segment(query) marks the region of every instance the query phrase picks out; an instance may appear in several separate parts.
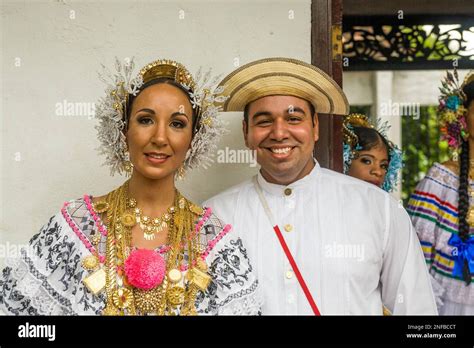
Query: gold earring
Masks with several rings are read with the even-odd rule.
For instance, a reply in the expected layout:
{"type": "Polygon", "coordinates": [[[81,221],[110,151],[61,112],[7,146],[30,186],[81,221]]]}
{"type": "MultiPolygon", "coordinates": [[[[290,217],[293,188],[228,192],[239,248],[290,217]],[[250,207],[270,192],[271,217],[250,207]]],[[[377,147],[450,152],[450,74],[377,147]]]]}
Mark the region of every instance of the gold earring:
{"type": "Polygon", "coordinates": [[[130,176],[132,174],[134,166],[130,161],[125,161],[124,164],[124,169],[127,174],[128,175],[130,176]]]}
{"type": "Polygon", "coordinates": [[[125,172],[126,172],[128,176],[131,176],[134,167],[132,162],[130,160],[130,155],[128,151],[126,151],[125,156],[124,164],[123,164],[125,172]]]}

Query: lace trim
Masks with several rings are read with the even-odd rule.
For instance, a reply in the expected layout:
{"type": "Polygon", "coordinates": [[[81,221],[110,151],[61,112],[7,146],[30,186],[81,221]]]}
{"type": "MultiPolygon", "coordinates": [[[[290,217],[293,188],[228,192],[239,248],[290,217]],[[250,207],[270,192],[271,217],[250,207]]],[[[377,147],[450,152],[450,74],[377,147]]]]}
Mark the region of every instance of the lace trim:
{"type": "Polygon", "coordinates": [[[21,250],[21,258],[11,259],[7,259],[8,267],[11,267],[11,279],[15,281],[14,291],[17,291],[31,300],[29,306],[36,310],[41,315],[53,315],[57,314],[68,315],[72,315],[76,314],[71,309],[71,302],[66,298],[61,295],[48,283],[47,278],[36,269],[31,259],[26,254],[26,250],[21,250]]]}
{"type": "Polygon", "coordinates": [[[438,311],[444,304],[444,303],[442,299],[446,291],[440,283],[430,274],[430,279],[433,291],[435,298],[436,304],[438,308],[438,311]]]}
{"type": "Polygon", "coordinates": [[[261,310],[263,301],[256,291],[258,287],[258,282],[259,281],[255,280],[251,287],[240,291],[229,296],[223,301],[217,305],[220,309],[218,315],[262,315],[261,310]]]}

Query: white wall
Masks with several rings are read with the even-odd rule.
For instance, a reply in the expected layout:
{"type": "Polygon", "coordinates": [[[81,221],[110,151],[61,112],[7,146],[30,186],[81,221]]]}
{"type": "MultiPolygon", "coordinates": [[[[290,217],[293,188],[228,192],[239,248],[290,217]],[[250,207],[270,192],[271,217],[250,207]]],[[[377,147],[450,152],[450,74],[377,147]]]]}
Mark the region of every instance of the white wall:
{"type": "MultiPolygon", "coordinates": [[[[1,3],[0,29],[2,33],[1,68],[2,89],[1,100],[1,143],[0,159],[1,199],[0,242],[24,243],[55,213],[59,211],[64,201],[81,196],[85,193],[100,195],[108,192],[123,182],[124,178],[118,177],[111,178],[94,149],[98,146],[94,126],[97,122],[86,115],[62,116],[56,114],[56,104],[64,101],[92,103],[104,93],[103,85],[96,77],[102,63],[111,67],[115,56],[122,58],[135,56],[139,67],[157,58],[171,58],[182,62],[193,72],[201,66],[214,68],[215,73],[227,74],[236,68],[236,58],[241,65],[260,58],[275,56],[284,56],[310,61],[310,0],[264,1],[247,0],[231,1],[52,1],[3,1],[1,3]]],[[[181,185],[183,192],[196,201],[200,201],[252,175],[257,170],[246,165],[220,164],[205,172],[194,173],[181,185]]],[[[240,127],[241,113],[230,113],[223,116],[231,122],[231,133],[222,145],[235,148],[243,145],[240,127]]]]}

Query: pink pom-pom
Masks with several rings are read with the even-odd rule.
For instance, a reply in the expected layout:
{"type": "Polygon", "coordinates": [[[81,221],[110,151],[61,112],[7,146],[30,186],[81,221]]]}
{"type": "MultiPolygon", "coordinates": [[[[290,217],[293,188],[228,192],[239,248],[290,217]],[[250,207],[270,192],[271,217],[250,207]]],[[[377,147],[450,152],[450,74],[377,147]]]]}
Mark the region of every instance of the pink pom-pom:
{"type": "Polygon", "coordinates": [[[149,290],[162,283],[165,273],[165,261],[162,256],[153,250],[142,249],[138,249],[131,252],[125,263],[125,272],[127,277],[128,283],[140,289],[149,290]]]}

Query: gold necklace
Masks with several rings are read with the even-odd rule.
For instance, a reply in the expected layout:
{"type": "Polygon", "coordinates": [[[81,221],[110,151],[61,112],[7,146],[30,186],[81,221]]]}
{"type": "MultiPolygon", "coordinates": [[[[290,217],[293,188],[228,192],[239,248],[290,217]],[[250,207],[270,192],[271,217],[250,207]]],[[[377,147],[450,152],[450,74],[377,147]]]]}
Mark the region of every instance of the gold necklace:
{"type": "Polygon", "coordinates": [[[207,273],[207,265],[199,259],[203,251],[199,244],[199,233],[193,234],[195,220],[203,214],[202,208],[196,206],[187,200],[177,191],[175,198],[175,212],[169,222],[168,244],[166,254],[166,274],[162,283],[151,290],[144,290],[136,288],[129,284],[124,273],[124,264],[130,253],[131,241],[131,229],[136,223],[128,203],[130,199],[128,195],[128,182],[116,190],[108,194],[106,200],[110,207],[107,212],[107,216],[106,287],[107,302],[103,314],[107,315],[142,314],[155,313],[159,315],[193,315],[197,314],[195,305],[196,297],[199,291],[205,291],[210,282],[210,277],[207,273]],[[188,271],[183,271],[182,266],[188,271]]]}
{"type": "Polygon", "coordinates": [[[143,214],[143,210],[137,207],[137,201],[133,198],[128,199],[128,207],[134,209],[136,223],[138,223],[144,234],[144,239],[149,241],[155,239],[156,234],[161,232],[168,227],[169,223],[172,219],[174,215],[175,211],[175,206],[169,207],[166,212],[161,215],[160,217],[152,218],[143,214]]]}

